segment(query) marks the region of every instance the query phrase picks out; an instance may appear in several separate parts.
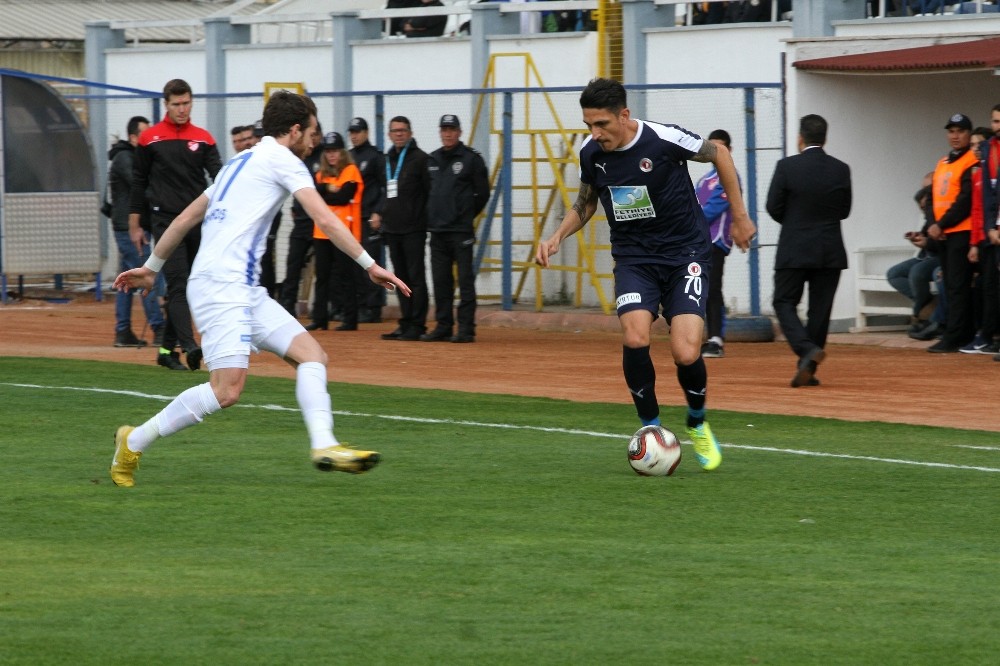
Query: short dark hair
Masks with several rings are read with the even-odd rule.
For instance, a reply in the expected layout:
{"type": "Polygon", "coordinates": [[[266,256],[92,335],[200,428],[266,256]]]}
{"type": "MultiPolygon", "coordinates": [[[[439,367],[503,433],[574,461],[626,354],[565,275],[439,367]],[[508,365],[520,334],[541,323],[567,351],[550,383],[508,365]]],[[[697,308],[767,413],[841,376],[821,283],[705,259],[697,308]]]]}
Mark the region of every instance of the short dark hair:
{"type": "Polygon", "coordinates": [[[279,137],[289,133],[294,125],[298,124],[304,130],[308,127],[311,117],[317,115],[317,109],[314,102],[308,97],[285,90],[279,90],[271,96],[265,107],[262,119],[263,130],[265,136],[279,137]]]}
{"type": "Polygon", "coordinates": [[[980,136],[987,140],[992,137],[994,133],[991,129],[984,127],[977,127],[972,130],[971,134],[980,136]]]}
{"type": "Polygon", "coordinates": [[[821,146],[825,144],[828,130],[828,123],[824,118],[816,114],[808,114],[800,119],[799,133],[806,145],[816,145],[821,146]]]}
{"type": "Polygon", "coordinates": [[[249,125],[236,125],[231,130],[231,135],[235,136],[253,128],[249,125]]]}
{"type": "Polygon", "coordinates": [[[616,80],[605,78],[596,78],[591,80],[582,92],[579,101],[582,109],[605,109],[617,114],[627,106],[627,94],[623,85],[616,80]]]}
{"type": "Polygon", "coordinates": [[[390,125],[393,123],[402,123],[406,125],[408,129],[412,129],[410,121],[407,117],[401,115],[393,117],[390,121],[390,125]]]}
{"type": "Polygon", "coordinates": [[[1000,112],[1000,104],[997,104],[992,107],[991,112],[1000,112]]]}
{"type": "Polygon", "coordinates": [[[166,83],[163,89],[163,99],[169,101],[170,96],[178,96],[186,94],[192,94],[192,90],[189,84],[182,79],[172,79],[166,83]]]}
{"type": "Polygon", "coordinates": [[[715,140],[721,140],[727,148],[731,148],[731,136],[726,130],[722,129],[716,129],[711,132],[708,136],[708,141],[715,140]]]}
{"type": "Polygon", "coordinates": [[[127,123],[127,134],[130,136],[138,136],[140,133],[139,125],[143,123],[149,125],[150,121],[144,116],[132,116],[127,123]]]}

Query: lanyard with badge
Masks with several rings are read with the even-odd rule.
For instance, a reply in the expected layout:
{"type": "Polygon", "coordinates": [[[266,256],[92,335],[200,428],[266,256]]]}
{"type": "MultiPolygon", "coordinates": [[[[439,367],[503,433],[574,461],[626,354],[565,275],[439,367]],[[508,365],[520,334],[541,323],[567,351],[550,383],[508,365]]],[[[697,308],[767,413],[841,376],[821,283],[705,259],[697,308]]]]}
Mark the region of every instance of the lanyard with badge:
{"type": "Polygon", "coordinates": [[[398,195],[398,178],[401,171],[407,150],[410,144],[409,140],[400,153],[398,161],[396,166],[395,173],[390,173],[390,165],[389,160],[386,160],[386,175],[387,181],[386,194],[387,198],[396,198],[398,195]]]}

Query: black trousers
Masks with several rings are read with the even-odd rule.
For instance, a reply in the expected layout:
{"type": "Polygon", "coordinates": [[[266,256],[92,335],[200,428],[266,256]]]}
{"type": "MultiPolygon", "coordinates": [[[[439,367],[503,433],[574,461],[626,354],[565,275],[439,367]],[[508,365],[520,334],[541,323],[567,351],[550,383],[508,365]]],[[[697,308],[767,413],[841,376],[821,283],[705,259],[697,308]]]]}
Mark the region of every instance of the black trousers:
{"type": "Polygon", "coordinates": [[[708,298],[706,307],[707,329],[708,338],[715,337],[724,338],[725,305],[722,286],[723,282],[725,260],[727,256],[724,250],[713,243],[712,248],[711,269],[710,273],[708,298]]]}
{"type": "Polygon", "coordinates": [[[476,306],[475,275],[473,271],[473,252],[475,237],[470,233],[431,233],[430,246],[431,268],[435,301],[436,329],[452,331],[455,321],[453,314],[453,300],[455,288],[455,268],[457,268],[459,292],[459,302],[457,310],[458,331],[459,335],[474,335],[476,306]]]}
{"type": "Polygon", "coordinates": [[[944,242],[944,249],[941,253],[941,264],[948,307],[945,332],[942,336],[942,343],[949,346],[958,347],[970,342],[974,335],[974,317],[972,285],[974,270],[967,257],[971,232],[965,231],[948,233],[944,242]]]}
{"type": "Polygon", "coordinates": [[[357,324],[356,278],[344,268],[342,257],[359,268],[358,264],[338,250],[329,239],[314,239],[315,265],[315,287],[311,321],[322,326],[328,325],[330,318],[330,301],[335,302],[341,310],[339,319],[346,324],[357,324]]]}
{"type": "Polygon", "coordinates": [[[313,238],[309,237],[303,237],[292,235],[289,239],[289,246],[286,261],[286,275],[281,290],[280,302],[294,317],[299,294],[302,270],[307,263],[313,247],[313,238]]]}
{"type": "MultiPolygon", "coordinates": [[[[359,287],[359,307],[380,312],[382,307],[386,304],[386,290],[366,278],[359,287]]],[[[372,230],[367,219],[362,222],[362,245],[372,258],[381,266],[385,267],[385,245],[381,234],[372,230]]]]}
{"type": "Polygon", "coordinates": [[[275,255],[276,240],[282,217],[282,212],[278,211],[273,220],[266,241],[265,251],[261,261],[260,286],[264,287],[272,298],[279,298],[280,285],[276,284],[275,255]]]}
{"type": "Polygon", "coordinates": [[[1000,333],[1000,270],[998,270],[998,260],[1000,256],[997,251],[997,246],[987,245],[980,248],[979,261],[979,268],[981,275],[980,285],[982,304],[980,331],[988,343],[996,334],[1000,333]]]}
{"type": "Polygon", "coordinates": [[[834,299],[842,268],[790,268],[788,269],[776,269],[774,275],[774,291],[772,303],[782,331],[794,352],[801,358],[815,349],[825,347],[834,299]],[[809,286],[807,323],[803,324],[797,313],[797,308],[802,298],[807,282],[809,286]]]}
{"type": "MultiPolygon", "coordinates": [[[[171,350],[178,346],[186,352],[199,347],[194,336],[191,316],[186,291],[191,269],[200,245],[201,233],[201,224],[191,229],[165,263],[162,270],[166,283],[166,320],[162,347],[171,350]]],[[[159,241],[174,218],[175,214],[154,211],[151,216],[151,229],[155,240],[159,241]]]]}
{"type": "Polygon", "coordinates": [[[412,290],[409,298],[397,290],[401,315],[398,323],[404,334],[421,334],[425,332],[429,301],[426,279],[425,252],[427,232],[421,231],[404,234],[384,233],[383,238],[389,250],[394,272],[412,290]]]}

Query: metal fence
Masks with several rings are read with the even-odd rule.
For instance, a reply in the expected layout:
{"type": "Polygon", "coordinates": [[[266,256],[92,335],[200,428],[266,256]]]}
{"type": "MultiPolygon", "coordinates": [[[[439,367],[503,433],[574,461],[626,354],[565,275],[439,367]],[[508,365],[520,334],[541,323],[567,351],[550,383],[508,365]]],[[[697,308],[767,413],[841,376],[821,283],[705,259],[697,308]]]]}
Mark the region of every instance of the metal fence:
{"type": "MultiPolygon", "coordinates": [[[[345,93],[308,91],[317,105],[322,129],[345,133],[351,117],[360,116],[369,120],[371,142],[383,150],[388,144],[386,130],[389,119],[400,114],[410,119],[417,143],[428,152],[439,147],[437,121],[444,112],[459,115],[463,126],[463,140],[484,153],[494,189],[488,207],[478,222],[477,287],[481,302],[498,302],[503,308],[528,307],[540,310],[551,304],[599,307],[610,313],[613,302],[609,238],[602,211],[572,242],[564,243],[557,269],[542,271],[531,260],[536,242],[551,233],[575,198],[578,184],[578,150],[586,134],[578,104],[579,88],[505,88],[419,91],[368,91],[345,93]],[[342,113],[347,99],[351,113],[342,113]],[[335,106],[345,117],[334,117],[335,106]]],[[[776,162],[783,154],[783,92],[779,84],[628,86],[631,101],[641,99],[648,120],[677,124],[704,136],[716,128],[726,129],[733,137],[733,154],[753,219],[762,219],[767,184],[776,162]]],[[[130,117],[139,114],[158,121],[163,110],[158,92],[118,90],[110,94],[68,94],[68,100],[91,125],[91,135],[100,166],[108,145],[121,136],[130,117]]],[[[775,225],[764,225],[749,254],[733,253],[726,264],[725,295],[729,314],[770,315],[769,280],[761,280],[762,266],[771,266],[775,241],[766,231],[775,225]]],[[[192,121],[204,127],[210,117],[225,119],[226,127],[250,124],[261,117],[264,101],[262,92],[224,95],[196,95],[192,121]]],[[[279,231],[277,279],[284,279],[288,223],[279,231]]],[[[216,137],[223,159],[233,156],[229,135],[216,137]]],[[[108,240],[106,271],[116,270],[116,251],[108,240]]],[[[689,167],[693,181],[705,173],[710,166],[691,162],[689,167]]],[[[97,174],[103,184],[106,173],[97,174]]]]}

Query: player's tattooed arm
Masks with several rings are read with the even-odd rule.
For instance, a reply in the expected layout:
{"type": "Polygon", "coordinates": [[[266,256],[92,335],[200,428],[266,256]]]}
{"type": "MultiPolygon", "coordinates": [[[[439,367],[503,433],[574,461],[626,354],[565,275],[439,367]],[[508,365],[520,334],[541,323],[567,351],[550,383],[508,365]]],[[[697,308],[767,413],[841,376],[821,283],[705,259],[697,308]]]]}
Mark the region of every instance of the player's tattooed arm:
{"type": "Polygon", "coordinates": [[[692,161],[707,163],[715,162],[718,151],[717,145],[713,142],[708,140],[703,140],[702,146],[696,155],[691,158],[692,161]]]}
{"type": "Polygon", "coordinates": [[[586,224],[596,211],[597,203],[598,199],[597,190],[587,183],[580,183],[578,196],[572,207],[577,213],[581,221],[586,224]]]}

